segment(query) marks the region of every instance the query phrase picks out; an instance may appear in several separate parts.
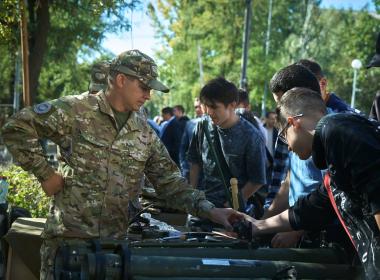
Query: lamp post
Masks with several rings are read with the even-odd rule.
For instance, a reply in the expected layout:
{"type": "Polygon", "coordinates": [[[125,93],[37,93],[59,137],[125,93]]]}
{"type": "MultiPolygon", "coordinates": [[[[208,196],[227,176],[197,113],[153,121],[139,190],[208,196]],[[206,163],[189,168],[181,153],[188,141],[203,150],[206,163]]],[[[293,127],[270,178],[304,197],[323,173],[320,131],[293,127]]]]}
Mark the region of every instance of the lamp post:
{"type": "Polygon", "coordinates": [[[362,62],[358,59],[354,59],[351,64],[352,67],[354,71],[353,82],[352,90],[351,105],[352,108],[355,108],[355,100],[356,90],[357,74],[358,70],[362,67],[362,62]]]}

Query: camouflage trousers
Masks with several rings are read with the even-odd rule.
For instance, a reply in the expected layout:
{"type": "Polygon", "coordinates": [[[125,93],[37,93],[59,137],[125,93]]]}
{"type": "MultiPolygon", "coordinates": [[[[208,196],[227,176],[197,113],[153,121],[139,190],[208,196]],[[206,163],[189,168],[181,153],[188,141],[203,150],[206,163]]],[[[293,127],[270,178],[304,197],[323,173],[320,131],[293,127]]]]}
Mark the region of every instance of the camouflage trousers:
{"type": "Polygon", "coordinates": [[[59,244],[59,242],[54,239],[45,239],[42,244],[40,251],[41,260],[40,279],[41,280],[53,280],[54,278],[54,261],[55,257],[59,244]]]}

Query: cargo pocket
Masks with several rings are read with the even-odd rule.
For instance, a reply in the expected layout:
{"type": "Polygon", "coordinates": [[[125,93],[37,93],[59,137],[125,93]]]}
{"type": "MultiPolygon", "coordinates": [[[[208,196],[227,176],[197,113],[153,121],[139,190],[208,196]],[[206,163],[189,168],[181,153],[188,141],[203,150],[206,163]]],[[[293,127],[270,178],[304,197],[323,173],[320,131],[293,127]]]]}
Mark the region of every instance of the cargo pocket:
{"type": "Polygon", "coordinates": [[[141,190],[142,180],[146,163],[146,155],[143,153],[137,153],[133,154],[127,154],[123,155],[123,164],[125,172],[125,184],[124,184],[127,188],[128,196],[131,198],[137,197],[141,190]]]}
{"type": "Polygon", "coordinates": [[[76,168],[79,168],[78,172],[81,173],[86,171],[95,172],[100,165],[105,163],[102,162],[105,158],[104,154],[108,146],[108,144],[99,140],[92,134],[81,130],[79,134],[76,138],[73,147],[73,155],[75,159],[76,164],[76,168]]]}

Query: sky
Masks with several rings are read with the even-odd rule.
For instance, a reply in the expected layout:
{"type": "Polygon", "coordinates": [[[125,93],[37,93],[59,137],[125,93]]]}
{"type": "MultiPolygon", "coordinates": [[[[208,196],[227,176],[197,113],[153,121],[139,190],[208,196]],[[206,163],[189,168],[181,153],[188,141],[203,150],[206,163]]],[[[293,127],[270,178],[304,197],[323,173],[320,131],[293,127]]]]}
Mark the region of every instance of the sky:
{"type": "MultiPolygon", "coordinates": [[[[127,15],[129,19],[132,19],[132,30],[130,31],[118,34],[107,34],[102,46],[116,55],[126,50],[135,48],[153,57],[155,50],[157,50],[159,45],[158,41],[154,36],[154,29],[152,26],[152,22],[147,13],[146,5],[147,7],[148,0],[142,0],[143,4],[142,9],[127,15]]],[[[320,6],[327,8],[340,8],[347,9],[351,8],[357,10],[363,8],[367,3],[371,3],[371,1],[365,0],[323,0],[320,6]]],[[[374,8],[372,4],[368,7],[373,10],[374,8]]]]}
{"type": "Polygon", "coordinates": [[[107,34],[102,46],[110,51],[116,55],[126,50],[133,49],[138,49],[143,52],[151,56],[154,56],[154,51],[157,47],[157,41],[154,37],[154,29],[152,25],[152,21],[148,15],[146,6],[148,1],[143,0],[143,6],[141,10],[133,12],[128,14],[128,19],[132,21],[132,30],[130,31],[118,34],[107,34]]]}

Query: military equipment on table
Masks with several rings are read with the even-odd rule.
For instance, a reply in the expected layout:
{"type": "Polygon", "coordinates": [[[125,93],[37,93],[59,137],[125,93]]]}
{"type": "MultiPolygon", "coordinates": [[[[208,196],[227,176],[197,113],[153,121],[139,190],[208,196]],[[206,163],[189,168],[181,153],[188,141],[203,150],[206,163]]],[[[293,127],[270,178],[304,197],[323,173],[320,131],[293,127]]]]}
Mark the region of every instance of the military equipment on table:
{"type": "Polygon", "coordinates": [[[173,248],[171,242],[136,242],[92,241],[83,247],[72,247],[67,244],[62,245],[57,253],[55,271],[56,279],[164,279],[193,277],[188,279],[216,278],[233,279],[274,278],[285,270],[292,269],[297,272],[297,277],[304,279],[353,279],[359,276],[360,270],[345,263],[344,253],[337,248],[319,249],[251,249],[252,245],[248,243],[242,243],[247,247],[243,250],[235,248],[236,243],[226,243],[212,250],[204,248],[204,244],[200,242],[188,242],[193,246],[173,248]],[[158,243],[162,246],[158,248],[158,243]]]}
{"type": "MultiPolygon", "coordinates": [[[[330,245],[325,248],[307,249],[275,249],[264,247],[266,243],[260,239],[253,239],[244,240],[227,237],[220,233],[200,232],[176,232],[167,233],[164,237],[139,241],[93,240],[80,243],[63,242],[57,254],[55,261],[55,267],[56,279],[120,279],[145,280],[156,279],[182,280],[221,279],[291,279],[360,279],[361,268],[349,265],[351,261],[340,247],[330,245]]],[[[16,222],[7,237],[10,244],[29,268],[33,273],[38,273],[39,247],[40,243],[36,238],[44,223],[38,223],[38,229],[31,226],[37,224],[31,219],[23,219],[16,222]],[[26,231],[32,231],[36,233],[28,239],[26,231]],[[33,244],[36,248],[31,250],[33,244]],[[21,249],[16,249],[21,244],[21,249]]],[[[33,274],[37,276],[20,278],[14,277],[8,279],[37,279],[39,274],[33,274]]],[[[236,225],[236,228],[242,228],[246,231],[245,224],[236,225]]]]}

